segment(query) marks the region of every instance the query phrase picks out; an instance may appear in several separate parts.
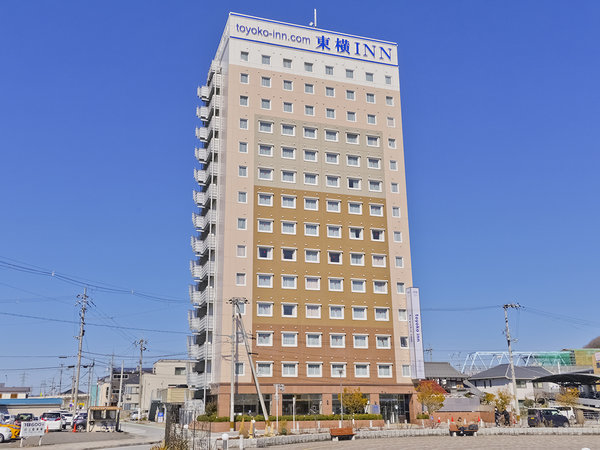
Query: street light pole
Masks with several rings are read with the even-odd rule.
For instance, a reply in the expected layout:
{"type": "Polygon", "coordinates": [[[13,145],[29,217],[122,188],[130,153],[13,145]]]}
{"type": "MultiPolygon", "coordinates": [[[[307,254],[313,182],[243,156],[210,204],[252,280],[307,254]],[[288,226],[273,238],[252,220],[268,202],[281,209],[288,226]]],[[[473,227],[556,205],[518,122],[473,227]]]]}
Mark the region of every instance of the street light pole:
{"type": "Polygon", "coordinates": [[[343,396],[342,379],[343,369],[339,369],[340,383],[340,403],[341,413],[340,428],[342,427],[343,423],[343,412],[344,414],[343,405],[343,396]]]}
{"type": "Polygon", "coordinates": [[[520,415],[518,398],[517,397],[517,388],[515,371],[513,357],[512,352],[511,341],[507,311],[510,308],[518,309],[521,307],[518,303],[516,304],[507,304],[503,305],[505,320],[506,332],[506,336],[508,345],[509,359],[509,364],[511,372],[512,383],[512,387],[514,399],[515,417],[516,418],[520,415]]]}

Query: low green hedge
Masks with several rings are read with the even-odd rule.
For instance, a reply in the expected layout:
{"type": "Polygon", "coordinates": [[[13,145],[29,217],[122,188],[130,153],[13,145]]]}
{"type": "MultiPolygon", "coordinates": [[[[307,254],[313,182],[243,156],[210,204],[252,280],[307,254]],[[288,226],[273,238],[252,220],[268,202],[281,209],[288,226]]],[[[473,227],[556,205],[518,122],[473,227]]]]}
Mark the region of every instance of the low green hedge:
{"type": "MultiPolygon", "coordinates": [[[[296,415],[296,421],[313,421],[340,420],[341,418],[340,414],[324,415],[319,414],[319,415],[296,415]]],[[[348,420],[352,418],[356,420],[382,420],[382,416],[379,414],[356,414],[352,415],[348,414],[344,414],[344,419],[348,420]]],[[[201,415],[197,417],[197,421],[202,422],[229,422],[229,416],[201,415]]],[[[264,416],[260,415],[255,416],[241,415],[234,416],[235,422],[241,422],[243,419],[246,423],[250,421],[254,418],[256,421],[260,422],[264,421],[264,416]]],[[[278,416],[280,421],[293,421],[293,416],[289,415],[278,416]]],[[[269,420],[273,423],[276,419],[276,416],[269,416],[269,420]]]]}

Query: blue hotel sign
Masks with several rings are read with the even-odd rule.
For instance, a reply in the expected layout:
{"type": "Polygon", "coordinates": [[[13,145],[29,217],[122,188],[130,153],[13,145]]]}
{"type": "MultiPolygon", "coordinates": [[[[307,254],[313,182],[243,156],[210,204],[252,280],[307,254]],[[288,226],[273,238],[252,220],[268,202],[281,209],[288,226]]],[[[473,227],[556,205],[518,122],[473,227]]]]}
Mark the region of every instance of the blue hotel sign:
{"type": "Polygon", "coordinates": [[[331,32],[314,28],[290,24],[231,13],[229,23],[229,33],[231,38],[302,50],[315,53],[327,54],[392,66],[397,66],[397,44],[388,42],[331,32]]]}

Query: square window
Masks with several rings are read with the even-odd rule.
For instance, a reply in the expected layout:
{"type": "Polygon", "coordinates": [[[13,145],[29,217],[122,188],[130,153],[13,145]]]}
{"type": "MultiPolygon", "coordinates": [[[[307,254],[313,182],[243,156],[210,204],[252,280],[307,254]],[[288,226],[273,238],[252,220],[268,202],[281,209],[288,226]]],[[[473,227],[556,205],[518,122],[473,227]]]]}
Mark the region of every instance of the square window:
{"type": "Polygon", "coordinates": [[[389,106],[393,106],[394,104],[394,98],[391,96],[386,96],[386,105],[389,106]]]}
{"type": "Polygon", "coordinates": [[[358,202],[349,202],[348,204],[349,214],[362,214],[362,203],[358,202]]]}
{"type": "Polygon", "coordinates": [[[265,302],[257,302],[257,316],[265,317],[269,317],[273,316],[273,303],[265,302]]]}
{"type": "Polygon", "coordinates": [[[245,258],[246,256],[246,246],[244,245],[237,245],[236,250],[236,256],[241,258],[245,258]]]}
{"type": "MultiPolygon", "coordinates": [[[[330,334],[330,347],[335,348],[345,348],[345,335],[343,334],[330,334]]],[[[331,308],[330,306],[330,312],[331,310],[332,306],[331,308]]],[[[335,307],[333,308],[337,308],[339,307],[335,307]]],[[[343,309],[342,312],[343,314],[343,309]]]]}
{"type": "Polygon", "coordinates": [[[248,106],[248,97],[246,96],[240,96],[240,106],[248,106]]]}
{"type": "Polygon", "coordinates": [[[257,258],[259,259],[272,260],[273,258],[273,247],[267,246],[258,246],[257,251],[257,258]]]}
{"type": "Polygon", "coordinates": [[[376,124],[376,116],[372,114],[368,114],[367,117],[367,123],[370,124],[376,124]]]}
{"type": "Polygon", "coordinates": [[[360,156],[354,155],[347,155],[347,165],[353,167],[359,167],[360,165],[360,156]]]}
{"type": "Polygon", "coordinates": [[[392,77],[388,75],[386,75],[385,78],[385,84],[390,85],[391,85],[392,81],[392,77]]]}
{"type": "Polygon", "coordinates": [[[378,280],[374,280],[373,283],[373,292],[376,294],[387,294],[387,281],[378,280]]]}
{"type": "MultiPolygon", "coordinates": [[[[320,319],[321,317],[321,305],[311,304],[307,304],[306,307],[306,317],[309,318],[315,318],[320,319]]],[[[320,347],[321,335],[320,333],[316,333],[312,336],[316,336],[318,340],[316,345],[320,347]]],[[[307,333],[307,346],[309,346],[308,343],[308,335],[312,333],[307,333]]]]}
{"type": "Polygon", "coordinates": [[[353,279],[351,282],[351,288],[352,292],[359,293],[365,293],[366,291],[366,282],[365,280],[353,279]]]}
{"type": "MultiPolygon", "coordinates": [[[[399,294],[404,294],[405,292],[405,284],[401,282],[397,282],[396,285],[396,292],[399,294]]],[[[404,311],[406,311],[405,309],[404,311]]]]}
{"type": "Polygon", "coordinates": [[[283,61],[283,67],[286,68],[291,68],[292,66],[292,61],[293,60],[284,58],[283,61]]]}
{"type": "Polygon", "coordinates": [[[346,99],[349,100],[355,100],[355,91],[351,90],[346,90],[346,99]]]}
{"type": "Polygon", "coordinates": [[[261,77],[261,86],[264,87],[271,87],[271,78],[269,77],[263,77],[265,76],[261,77]]]}
{"type": "Polygon", "coordinates": [[[363,377],[365,378],[370,376],[369,364],[355,363],[355,377],[359,378],[363,377]]]}
{"type": "Polygon", "coordinates": [[[320,277],[310,276],[306,276],[305,279],[305,289],[308,290],[320,290],[320,277]]]}
{"type": "Polygon", "coordinates": [[[257,286],[263,288],[272,288],[273,286],[273,274],[257,274],[257,286]]]}
{"type": "Polygon", "coordinates": [[[410,365],[402,365],[402,376],[405,377],[411,377],[411,372],[410,365]]]}
{"type": "Polygon", "coordinates": [[[264,144],[260,144],[259,146],[259,150],[258,152],[260,156],[269,156],[269,157],[273,156],[273,146],[264,144]]]}
{"type": "Polygon", "coordinates": [[[393,236],[394,243],[395,242],[402,242],[402,233],[399,231],[394,231],[393,236]]]}
{"type": "Polygon", "coordinates": [[[247,219],[245,218],[238,218],[237,221],[237,229],[240,230],[246,230],[247,228],[247,219]]]}
{"type": "Polygon", "coordinates": [[[273,206],[273,194],[267,193],[259,193],[258,196],[258,205],[263,206],[273,206]]]}
{"type": "Polygon", "coordinates": [[[391,378],[392,376],[392,368],[391,364],[379,364],[377,365],[378,371],[378,377],[381,378],[391,378]]]}
{"type": "Polygon", "coordinates": [[[332,75],[334,74],[334,70],[333,66],[327,66],[326,64],[325,69],[326,76],[327,75],[332,75]]]}
{"type": "Polygon", "coordinates": [[[293,89],[293,82],[289,80],[284,80],[283,83],[283,89],[285,90],[292,91],[293,89]]]}
{"type": "Polygon", "coordinates": [[[248,146],[247,142],[239,142],[239,148],[238,146],[239,153],[248,153],[248,146]]]}
{"type": "Polygon", "coordinates": [[[269,219],[258,219],[258,230],[259,232],[263,232],[272,233],[273,231],[273,220],[269,219]]]}
{"type": "Polygon", "coordinates": [[[263,121],[259,121],[259,130],[260,132],[271,133],[273,132],[273,123],[271,122],[263,121]]]}
{"type": "Polygon", "coordinates": [[[261,108],[263,109],[270,110],[271,108],[271,101],[268,99],[261,99],[261,108]]]}
{"type": "Polygon", "coordinates": [[[271,57],[267,55],[262,55],[261,57],[261,61],[263,65],[270,65],[271,59],[271,57]]]}
{"type": "Polygon", "coordinates": [[[286,195],[282,195],[281,198],[281,204],[282,208],[291,208],[295,209],[296,207],[296,197],[294,196],[286,195]]]}
{"type": "Polygon", "coordinates": [[[390,336],[384,335],[377,335],[376,338],[376,348],[381,349],[390,349],[391,347],[391,340],[390,336]]]}
{"type": "Polygon", "coordinates": [[[341,226],[335,225],[327,225],[327,237],[334,238],[341,238],[341,226]]]}
{"type": "Polygon", "coordinates": [[[407,310],[405,309],[399,309],[398,312],[398,320],[401,321],[407,321],[407,310]]]}
{"type": "Polygon", "coordinates": [[[319,250],[307,250],[309,249],[305,250],[305,262],[312,263],[319,263],[320,257],[319,250]]]}
{"type": "Polygon", "coordinates": [[[393,183],[393,181],[390,185],[390,191],[393,193],[399,193],[399,187],[398,183],[393,183]]]}
{"type": "Polygon", "coordinates": [[[284,304],[286,303],[282,304],[282,317],[297,317],[297,305],[295,304],[284,304]]]}
{"type": "Polygon", "coordinates": [[[318,199],[314,198],[304,198],[304,209],[307,210],[311,210],[315,211],[318,210],[318,199]]]}
{"type": "Polygon", "coordinates": [[[247,177],[247,166],[238,166],[238,175],[241,177],[247,177]]]}
{"type": "Polygon", "coordinates": [[[305,138],[314,139],[316,139],[316,128],[306,127],[303,128],[303,133],[305,138]]]}
{"type": "Polygon", "coordinates": [[[295,125],[283,124],[281,126],[281,133],[282,135],[293,136],[295,135],[295,125]]]}
{"type": "Polygon", "coordinates": [[[356,113],[351,111],[347,111],[347,121],[356,122],[356,113]]]}
{"type": "Polygon", "coordinates": [[[368,168],[373,169],[380,169],[381,167],[381,160],[380,158],[376,158],[370,157],[366,160],[368,160],[368,168]]]}
{"type": "Polygon", "coordinates": [[[335,89],[332,87],[326,87],[326,88],[325,92],[327,97],[334,97],[335,95],[335,89]]]}
{"type": "Polygon", "coordinates": [[[271,377],[273,372],[273,363],[271,363],[257,362],[256,373],[257,371],[257,376],[264,377],[271,377]]]}
{"type": "Polygon", "coordinates": [[[321,362],[318,362],[314,363],[307,363],[307,377],[322,377],[322,364],[321,362]]]}
{"type": "Polygon", "coordinates": [[[247,130],[248,128],[248,119],[240,119],[239,123],[240,129],[247,130]]]}
{"type": "Polygon", "coordinates": [[[329,287],[329,291],[335,291],[339,292],[343,291],[343,280],[340,278],[329,278],[328,281],[329,287]]]}
{"type": "Polygon", "coordinates": [[[389,321],[389,308],[385,308],[377,307],[375,309],[375,320],[380,321],[389,321]]]}
{"type": "Polygon", "coordinates": [[[305,83],[305,87],[304,92],[308,94],[314,94],[314,86],[313,84],[305,83]]]}
{"type": "Polygon", "coordinates": [[[327,187],[332,187],[336,188],[340,187],[340,176],[328,175],[326,177],[326,183],[327,187]]]}
{"type": "Polygon", "coordinates": [[[281,280],[281,285],[282,289],[296,289],[297,287],[297,276],[293,275],[282,275],[281,280]]]}
{"type": "Polygon", "coordinates": [[[256,338],[257,346],[272,346],[273,344],[273,332],[267,331],[257,331],[256,334],[256,338]]]}
{"type": "Polygon", "coordinates": [[[238,203],[247,203],[247,192],[241,191],[239,191],[238,194],[238,203]]]}
{"type": "Polygon", "coordinates": [[[365,80],[368,82],[373,82],[374,80],[374,74],[369,72],[366,72],[365,75],[365,80]]]}
{"type": "Polygon", "coordinates": [[[350,144],[359,144],[359,134],[355,133],[346,133],[346,142],[350,144]]]}
{"type": "Polygon", "coordinates": [[[290,147],[282,147],[281,150],[281,157],[285,159],[295,159],[295,149],[290,147]]]}
{"type": "Polygon", "coordinates": [[[363,238],[363,228],[361,227],[349,227],[349,235],[350,239],[357,240],[362,240],[363,238]]]}
{"type": "Polygon", "coordinates": [[[282,332],[282,338],[281,345],[284,347],[297,347],[297,338],[298,334],[295,332],[282,332]]]}
{"type": "Polygon", "coordinates": [[[308,72],[312,72],[313,70],[313,63],[305,62],[304,63],[304,70],[308,72]]]}
{"type": "Polygon", "coordinates": [[[296,222],[285,221],[281,221],[281,232],[282,234],[295,235],[296,233],[296,222]]]}
{"type": "Polygon", "coordinates": [[[341,201],[337,200],[327,200],[326,205],[326,210],[329,212],[334,212],[338,213],[341,212],[341,201]]]}
{"type": "Polygon", "coordinates": [[[326,111],[326,118],[333,119],[335,119],[335,109],[329,108],[327,108],[326,111]]]}
{"type": "Polygon", "coordinates": [[[239,286],[245,286],[246,284],[246,274],[244,273],[236,273],[236,285],[239,286]]]}
{"type": "Polygon", "coordinates": [[[372,254],[372,266],[375,267],[386,267],[386,257],[385,255],[377,254],[372,254]]]}
{"type": "Polygon", "coordinates": [[[318,175],[314,173],[304,173],[304,184],[311,185],[317,185],[318,183],[318,175]]]}
{"type": "Polygon", "coordinates": [[[395,119],[392,117],[387,117],[387,126],[390,127],[395,127],[395,119]]]}
{"type": "Polygon", "coordinates": [[[315,223],[305,223],[304,226],[304,234],[307,236],[319,236],[319,224],[315,223]]]}
{"type": "Polygon", "coordinates": [[[383,207],[382,205],[374,204],[370,204],[370,215],[373,216],[383,216],[383,207]]]}
{"type": "Polygon", "coordinates": [[[317,151],[313,150],[304,150],[303,153],[304,157],[304,161],[315,162],[317,161],[317,151]]]}
{"type": "Polygon", "coordinates": [[[368,348],[368,336],[366,335],[354,335],[353,338],[353,347],[356,348],[368,348]]]}
{"type": "Polygon", "coordinates": [[[239,376],[243,376],[245,373],[244,364],[243,362],[241,363],[235,363],[235,374],[239,376]]]}
{"type": "Polygon", "coordinates": [[[369,103],[375,103],[375,94],[371,93],[367,93],[366,96],[366,102],[369,103]]]}
{"type": "Polygon", "coordinates": [[[242,51],[240,54],[240,59],[243,61],[248,61],[249,57],[249,53],[245,51],[242,51]]]}
{"type": "Polygon", "coordinates": [[[354,77],[354,71],[350,69],[346,69],[345,71],[346,75],[346,78],[351,79],[355,78],[354,77]]]}
{"type": "Polygon", "coordinates": [[[391,171],[397,171],[398,169],[397,161],[393,160],[390,160],[389,162],[389,166],[391,171]]]}
{"type": "Polygon", "coordinates": [[[314,106],[309,105],[305,105],[305,115],[312,116],[314,116],[314,106]]]}
{"type": "Polygon", "coordinates": [[[353,306],[352,309],[352,319],[355,320],[367,320],[367,308],[362,306],[358,307],[359,306],[353,306]]]}
{"type": "Polygon", "coordinates": [[[360,190],[361,188],[361,179],[357,178],[349,178],[347,179],[348,183],[348,188],[351,189],[356,190],[360,190]]]}
{"type": "Polygon", "coordinates": [[[384,240],[384,230],[380,229],[371,229],[371,239],[372,241],[376,241],[383,242],[384,240]]]}
{"type": "Polygon", "coordinates": [[[406,337],[402,336],[401,338],[400,336],[400,347],[403,348],[407,348],[409,347],[408,342],[408,337],[406,337]]]}
{"type": "Polygon", "coordinates": [[[345,378],[346,376],[346,364],[344,363],[331,363],[331,377],[334,378],[345,378]]]}
{"type": "Polygon", "coordinates": [[[282,248],[282,260],[285,261],[296,261],[296,253],[297,253],[296,249],[290,248],[282,248]]]}
{"type": "Polygon", "coordinates": [[[396,140],[391,138],[389,139],[388,140],[388,147],[392,149],[395,149],[396,147],[396,140]]]}
{"type": "Polygon", "coordinates": [[[328,251],[328,260],[329,264],[342,264],[342,252],[336,251],[328,251]]]}
{"type": "Polygon", "coordinates": [[[370,146],[375,147],[379,147],[379,138],[376,136],[367,136],[367,145],[370,146]]]}
{"type": "Polygon", "coordinates": [[[296,171],[282,170],[281,173],[281,181],[284,182],[291,183],[295,183],[296,179],[296,171]]]}
{"type": "Polygon", "coordinates": [[[400,207],[398,207],[394,206],[393,208],[392,206],[392,216],[396,218],[402,217],[401,216],[401,212],[400,207]]]}
{"type": "Polygon", "coordinates": [[[325,140],[337,142],[338,140],[338,132],[333,130],[325,130],[325,140]]]}
{"type": "Polygon", "coordinates": [[[271,181],[273,178],[273,169],[265,168],[258,168],[258,178],[262,180],[267,180],[271,181]]]}
{"type": "Polygon", "coordinates": [[[283,102],[283,111],[285,112],[292,113],[293,111],[293,104],[289,102],[283,102]]]}
{"type": "Polygon", "coordinates": [[[369,180],[368,184],[369,186],[369,191],[374,192],[381,192],[382,190],[382,182],[377,180],[369,180]]]}
{"type": "MultiPolygon", "coordinates": [[[[321,333],[306,333],[306,346],[309,347],[317,347],[317,348],[322,346],[322,337],[321,333]]],[[[308,310],[308,306],[316,306],[314,305],[307,305],[307,312],[308,310]]],[[[320,312],[320,306],[319,308],[318,312],[319,310],[320,312]]]]}
{"type": "Polygon", "coordinates": [[[326,163],[333,164],[339,164],[339,154],[337,153],[326,152],[326,163]]]}

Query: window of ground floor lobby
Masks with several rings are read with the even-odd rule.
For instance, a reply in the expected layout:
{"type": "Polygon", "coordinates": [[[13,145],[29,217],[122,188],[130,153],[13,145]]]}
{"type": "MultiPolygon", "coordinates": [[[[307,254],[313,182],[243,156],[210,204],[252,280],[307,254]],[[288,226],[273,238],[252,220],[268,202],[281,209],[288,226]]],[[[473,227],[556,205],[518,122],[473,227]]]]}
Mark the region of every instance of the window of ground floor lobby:
{"type": "MultiPolygon", "coordinates": [[[[259,399],[257,394],[236,394],[234,398],[234,413],[236,414],[259,415],[263,414],[259,399]]],[[[271,400],[271,394],[263,394],[263,396],[268,415],[274,414],[272,413],[270,408],[271,400]]]]}
{"type": "Polygon", "coordinates": [[[294,402],[293,398],[296,397],[295,408],[295,415],[311,415],[322,414],[322,394],[282,394],[282,415],[292,415],[294,408],[294,402]]]}
{"type": "Polygon", "coordinates": [[[410,395],[406,394],[379,394],[379,405],[372,405],[372,412],[382,414],[384,420],[393,423],[404,423],[404,421],[410,422],[410,413],[409,411],[410,395]]]}

